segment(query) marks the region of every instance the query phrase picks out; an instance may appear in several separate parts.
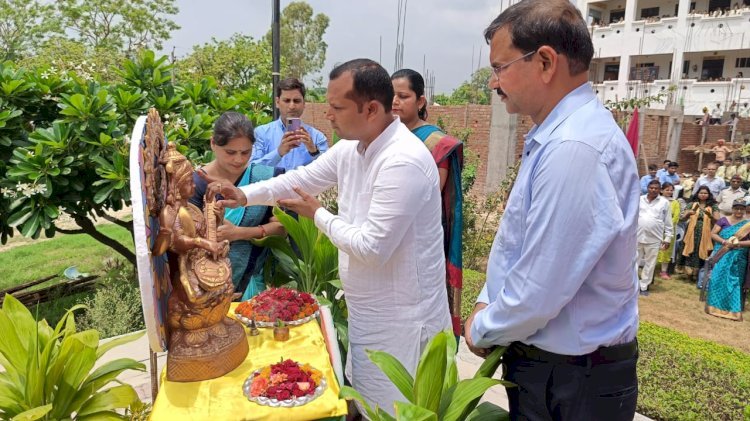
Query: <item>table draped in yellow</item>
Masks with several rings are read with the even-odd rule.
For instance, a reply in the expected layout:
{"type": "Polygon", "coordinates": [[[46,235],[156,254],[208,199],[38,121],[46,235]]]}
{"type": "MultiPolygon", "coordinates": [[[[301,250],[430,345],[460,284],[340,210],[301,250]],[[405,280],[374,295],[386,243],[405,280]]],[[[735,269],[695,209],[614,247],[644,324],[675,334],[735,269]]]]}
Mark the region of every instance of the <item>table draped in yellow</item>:
{"type": "MultiPolygon", "coordinates": [[[[182,383],[167,381],[165,371],[161,374],[161,387],[153,406],[151,421],[178,420],[283,420],[287,421],[300,420],[312,420],[343,415],[347,413],[346,401],[338,398],[340,389],[333,371],[324,339],[317,321],[312,321],[303,325],[290,328],[290,339],[285,342],[273,341],[273,329],[261,327],[259,336],[247,336],[250,350],[244,362],[234,370],[220,378],[200,382],[182,383]],[[248,400],[244,395],[242,389],[243,383],[252,372],[268,365],[278,362],[282,359],[290,359],[302,363],[308,363],[315,368],[321,370],[328,384],[327,390],[321,396],[304,406],[291,408],[275,408],[259,405],[248,400]]],[[[229,311],[232,315],[236,302],[229,311]]]]}

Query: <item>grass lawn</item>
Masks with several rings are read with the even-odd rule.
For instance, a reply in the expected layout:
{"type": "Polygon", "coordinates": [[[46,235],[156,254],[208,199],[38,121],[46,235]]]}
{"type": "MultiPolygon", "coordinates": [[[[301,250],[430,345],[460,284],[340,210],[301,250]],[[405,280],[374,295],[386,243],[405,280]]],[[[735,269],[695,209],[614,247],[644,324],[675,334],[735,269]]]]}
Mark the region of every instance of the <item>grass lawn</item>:
{"type": "MultiPolygon", "coordinates": [[[[117,253],[85,234],[59,235],[49,240],[36,242],[12,248],[0,253],[0,290],[55,274],[61,274],[68,266],[77,266],[79,271],[94,274],[102,273],[104,267],[104,262],[108,259],[121,257],[117,253]]],[[[113,224],[104,224],[98,226],[98,230],[108,236],[113,238],[133,249],[132,239],[128,230],[113,224]]]]}

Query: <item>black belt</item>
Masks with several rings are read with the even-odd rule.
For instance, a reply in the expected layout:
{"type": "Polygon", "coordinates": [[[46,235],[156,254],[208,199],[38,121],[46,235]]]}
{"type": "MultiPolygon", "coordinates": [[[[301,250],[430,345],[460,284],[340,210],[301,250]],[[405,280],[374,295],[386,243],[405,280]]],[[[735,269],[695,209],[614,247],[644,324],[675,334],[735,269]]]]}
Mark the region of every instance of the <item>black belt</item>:
{"type": "Polygon", "coordinates": [[[555,363],[589,367],[632,359],[638,355],[638,341],[634,339],[633,341],[623,344],[601,347],[588,354],[577,356],[558,354],[543,350],[537,347],[519,342],[513,342],[508,348],[506,352],[506,356],[513,357],[519,357],[535,361],[555,363]]]}

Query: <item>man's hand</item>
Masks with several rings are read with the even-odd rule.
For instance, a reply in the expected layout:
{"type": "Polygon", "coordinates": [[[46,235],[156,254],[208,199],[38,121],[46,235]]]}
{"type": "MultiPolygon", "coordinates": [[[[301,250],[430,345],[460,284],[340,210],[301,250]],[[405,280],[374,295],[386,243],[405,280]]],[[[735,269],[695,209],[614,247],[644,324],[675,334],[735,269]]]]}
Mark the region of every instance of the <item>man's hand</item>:
{"type": "Polygon", "coordinates": [[[299,135],[297,134],[301,131],[293,131],[286,132],[283,136],[280,144],[278,148],[278,152],[281,157],[285,156],[291,149],[296,147],[300,145],[299,135]]]}
{"type": "Polygon", "coordinates": [[[314,215],[318,208],[322,207],[318,200],[314,197],[301,190],[298,186],[292,189],[301,197],[298,199],[283,199],[278,201],[279,206],[287,208],[295,212],[299,215],[312,219],[314,218],[314,215]]]}
{"type": "Polygon", "coordinates": [[[476,303],[474,310],[465,323],[464,330],[464,336],[468,347],[471,352],[480,357],[485,358],[488,356],[491,350],[488,348],[479,348],[475,346],[471,337],[471,327],[474,319],[477,313],[487,307],[487,304],[483,303],[476,303]]]}
{"type": "Polygon", "coordinates": [[[662,250],[667,250],[669,248],[670,242],[662,242],[660,248],[662,250]]]}
{"type": "Polygon", "coordinates": [[[223,196],[223,200],[218,200],[216,203],[216,207],[223,212],[224,207],[233,208],[246,206],[247,200],[245,194],[230,181],[217,178],[209,175],[202,170],[198,171],[199,176],[209,183],[206,191],[204,200],[208,201],[213,200],[218,195],[223,196]]]}
{"type": "Polygon", "coordinates": [[[303,144],[304,144],[308,152],[311,154],[318,152],[317,145],[313,141],[311,137],[307,131],[302,127],[294,133],[298,133],[298,140],[303,144]]]}

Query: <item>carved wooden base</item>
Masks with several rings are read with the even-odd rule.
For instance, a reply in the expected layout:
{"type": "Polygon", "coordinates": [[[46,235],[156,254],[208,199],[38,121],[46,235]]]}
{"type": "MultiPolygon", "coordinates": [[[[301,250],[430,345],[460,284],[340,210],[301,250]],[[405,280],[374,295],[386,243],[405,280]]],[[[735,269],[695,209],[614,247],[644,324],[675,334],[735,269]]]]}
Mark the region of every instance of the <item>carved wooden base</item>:
{"type": "Polygon", "coordinates": [[[170,348],[167,358],[167,380],[177,382],[188,382],[208,380],[222,376],[233,370],[245,360],[249,349],[244,328],[235,320],[226,318],[221,323],[208,328],[189,332],[213,339],[205,342],[203,346],[195,347],[189,346],[182,340],[187,331],[181,330],[172,333],[171,343],[176,345],[170,348]]]}

